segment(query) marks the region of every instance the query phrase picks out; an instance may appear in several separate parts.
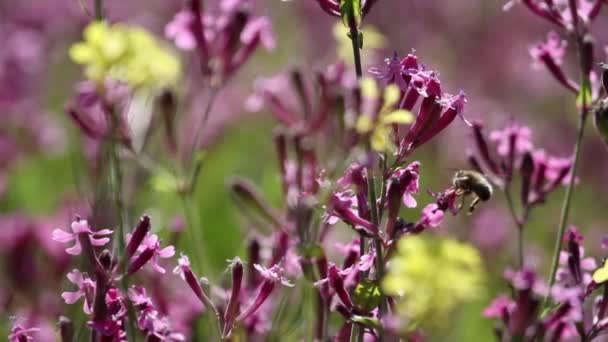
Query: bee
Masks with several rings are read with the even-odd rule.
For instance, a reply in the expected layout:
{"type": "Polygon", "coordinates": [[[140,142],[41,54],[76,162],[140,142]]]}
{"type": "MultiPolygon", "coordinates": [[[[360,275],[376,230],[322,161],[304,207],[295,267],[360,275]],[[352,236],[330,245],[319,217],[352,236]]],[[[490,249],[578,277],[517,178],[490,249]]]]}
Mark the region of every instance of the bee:
{"type": "Polygon", "coordinates": [[[476,171],[468,170],[459,170],[455,172],[452,182],[457,194],[463,196],[462,202],[459,207],[460,210],[464,204],[465,197],[471,195],[475,197],[469,206],[469,215],[474,211],[477,204],[481,201],[486,201],[490,199],[493,193],[493,188],[489,180],[483,174],[476,171]]]}

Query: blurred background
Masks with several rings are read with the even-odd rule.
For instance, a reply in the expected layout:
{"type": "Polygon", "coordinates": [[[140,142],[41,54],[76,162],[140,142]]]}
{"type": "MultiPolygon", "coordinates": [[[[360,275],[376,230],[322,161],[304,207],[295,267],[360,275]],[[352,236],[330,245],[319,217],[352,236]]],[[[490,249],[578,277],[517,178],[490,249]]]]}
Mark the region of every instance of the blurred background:
{"type": "MultiPolygon", "coordinates": [[[[52,229],[68,227],[75,214],[87,215],[90,201],[91,166],[87,158],[87,146],[77,128],[63,110],[81,76],[80,68],[71,62],[67,52],[70,45],[81,39],[82,30],[89,20],[79,0],[0,0],[0,36],[5,37],[0,53],[0,269],[0,335],[7,331],[11,316],[32,316],[48,329],[55,329],[55,318],[62,313],[79,311],[77,307],[65,305],[58,294],[66,287],[65,272],[73,267],[60,245],[50,239],[52,229]]],[[[452,93],[463,90],[467,93],[466,118],[482,120],[488,130],[499,129],[512,119],[532,128],[534,145],[554,155],[569,157],[575,137],[576,115],[574,96],[562,88],[545,70],[534,70],[528,48],[545,38],[552,26],[531,15],[522,5],[503,12],[503,0],[462,0],[440,1],[418,0],[379,0],[365,23],[384,36],[382,47],[364,58],[364,68],[378,66],[395,51],[402,57],[414,49],[421,61],[440,73],[443,88],[452,93]]],[[[272,138],[275,121],[268,112],[250,113],[244,105],[256,78],[298,68],[309,73],[336,61],[340,56],[340,40],[334,34],[335,19],[324,14],[313,0],[256,0],[257,12],[271,17],[277,39],[277,48],[272,52],[261,51],[221,90],[204,133],[205,163],[195,195],[194,212],[202,233],[200,241],[185,239],[177,242],[177,250],[199,250],[207,261],[206,276],[216,280],[224,279],[225,260],[245,253],[244,240],[253,230],[230,197],[225,183],[235,175],[250,179],[274,205],[281,207],[281,190],[272,138]]],[[[500,277],[505,267],[515,262],[515,227],[500,192],[490,201],[481,205],[473,216],[449,217],[436,233],[471,242],[483,253],[489,281],[488,292],[475,302],[464,305],[437,335],[439,341],[490,340],[492,335],[492,322],[481,317],[481,311],[496,294],[507,290],[500,277]]],[[[608,153],[593,129],[588,129],[570,221],[584,232],[587,253],[601,258],[600,240],[605,233],[608,214],[608,153]]],[[[420,204],[432,201],[424,190],[445,188],[451,181],[452,169],[466,167],[466,150],[474,146],[467,126],[458,119],[442,135],[413,156],[422,163],[420,204]]],[[[178,233],[183,220],[180,199],[147,183],[128,190],[127,201],[131,223],[144,213],[151,215],[154,228],[166,239],[178,233]]],[[[177,0],[105,1],[107,20],[139,25],[163,38],[164,27],[184,4],[177,0]]],[[[535,210],[525,232],[526,260],[547,271],[563,192],[562,188],[549,196],[545,205],[535,210]]],[[[180,140],[188,139],[187,126],[202,114],[203,99],[194,92],[184,108],[180,140]]],[[[183,55],[185,79],[196,84],[198,71],[191,55],[183,55]]],[[[606,46],[608,21],[600,18],[595,29],[598,48],[606,46]]],[[[576,80],[576,58],[570,49],[563,66],[576,80]]],[[[606,50],[596,49],[596,60],[606,60],[606,50]]],[[[346,229],[336,235],[346,239],[351,233],[346,229]]],[[[139,175],[132,173],[134,185],[139,175]]],[[[212,9],[215,1],[207,1],[212,9]]]]}

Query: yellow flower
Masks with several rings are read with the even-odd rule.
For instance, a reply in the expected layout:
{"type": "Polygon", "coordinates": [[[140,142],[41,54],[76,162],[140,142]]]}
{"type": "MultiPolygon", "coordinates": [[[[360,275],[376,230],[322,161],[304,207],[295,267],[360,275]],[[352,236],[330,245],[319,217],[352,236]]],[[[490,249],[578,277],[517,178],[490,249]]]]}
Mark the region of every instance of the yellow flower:
{"type": "Polygon", "coordinates": [[[376,82],[373,78],[365,77],[360,80],[361,93],[364,98],[369,100],[380,99],[383,103],[382,107],[375,119],[364,113],[359,116],[356,123],[356,129],[359,134],[370,134],[370,144],[373,149],[380,152],[390,152],[394,149],[394,145],[391,139],[392,124],[409,124],[413,122],[414,118],[410,111],[402,109],[394,109],[400,97],[400,91],[397,85],[393,84],[386,86],[382,94],[376,82]]]}
{"type": "Polygon", "coordinates": [[[97,82],[102,82],[108,78],[125,82],[135,88],[142,87],[161,87],[175,84],[179,78],[181,66],[179,61],[169,50],[164,47],[151,35],[143,29],[120,24],[109,26],[106,22],[97,21],[88,25],[84,31],[84,41],[73,44],[70,49],[69,53],[72,60],[77,63],[85,66],[85,74],[87,78],[97,82]]]}
{"type": "Polygon", "coordinates": [[[592,277],[594,282],[598,284],[608,281],[608,260],[606,260],[603,266],[595,271],[592,277]]]}
{"type": "Polygon", "coordinates": [[[481,257],[478,251],[470,245],[446,238],[424,238],[420,236],[407,236],[398,241],[396,256],[391,260],[387,274],[382,282],[382,288],[386,294],[400,297],[397,306],[397,311],[400,316],[409,320],[414,324],[420,324],[436,326],[446,319],[453,309],[463,302],[478,298],[483,292],[483,284],[485,277],[481,257]]]}
{"type": "MultiPolygon", "coordinates": [[[[365,26],[360,29],[363,35],[363,45],[364,47],[361,51],[361,57],[364,61],[372,59],[374,51],[384,48],[386,45],[386,39],[377,29],[372,26],[365,26]]],[[[337,44],[337,54],[340,59],[351,65],[354,65],[352,43],[348,35],[349,31],[342,22],[338,21],[334,25],[333,30],[333,34],[337,44]]]]}

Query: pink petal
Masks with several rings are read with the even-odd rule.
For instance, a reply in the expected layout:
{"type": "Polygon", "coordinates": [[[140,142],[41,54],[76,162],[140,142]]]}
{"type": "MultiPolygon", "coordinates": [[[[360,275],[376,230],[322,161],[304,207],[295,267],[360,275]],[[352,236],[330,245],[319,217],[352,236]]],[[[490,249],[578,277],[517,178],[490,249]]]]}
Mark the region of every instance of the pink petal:
{"type": "Polygon", "coordinates": [[[74,284],[78,285],[79,287],[81,286],[83,282],[83,278],[82,274],[78,269],[74,269],[73,271],[67,274],[67,278],[74,284]]]}
{"type": "Polygon", "coordinates": [[[405,206],[409,208],[414,208],[417,206],[417,202],[415,198],[409,192],[405,192],[402,199],[405,206]]]}
{"type": "Polygon", "coordinates": [[[175,253],[175,248],[172,246],[168,246],[158,251],[158,255],[162,258],[168,258],[172,257],[175,253]]]}
{"type": "Polygon", "coordinates": [[[108,235],[113,233],[113,231],[109,229],[102,229],[104,230],[100,230],[92,233],[95,235],[108,235]]]}
{"type": "Polygon", "coordinates": [[[72,292],[68,292],[66,291],[61,294],[62,297],[67,304],[73,304],[84,295],[83,294],[81,291],[72,292]]]}
{"type": "Polygon", "coordinates": [[[163,274],[165,273],[165,269],[160,266],[156,261],[157,260],[153,260],[152,264],[151,262],[153,268],[160,273],[163,274]]]}
{"type": "Polygon", "coordinates": [[[81,251],[82,253],[82,248],[80,243],[77,238],[74,246],[66,249],[66,251],[68,254],[75,255],[80,255],[81,251]]]}
{"type": "Polygon", "coordinates": [[[71,224],[71,228],[74,234],[82,233],[89,233],[91,232],[87,221],[85,220],[81,220],[79,221],[75,221],[71,224]]]}
{"type": "Polygon", "coordinates": [[[52,239],[56,241],[64,243],[67,242],[71,241],[75,239],[75,235],[60,229],[54,229],[52,233],[52,239]]]}
{"type": "Polygon", "coordinates": [[[95,246],[103,246],[109,242],[110,240],[110,238],[98,238],[100,239],[95,238],[92,236],[90,236],[90,240],[92,245],[95,246]]]}

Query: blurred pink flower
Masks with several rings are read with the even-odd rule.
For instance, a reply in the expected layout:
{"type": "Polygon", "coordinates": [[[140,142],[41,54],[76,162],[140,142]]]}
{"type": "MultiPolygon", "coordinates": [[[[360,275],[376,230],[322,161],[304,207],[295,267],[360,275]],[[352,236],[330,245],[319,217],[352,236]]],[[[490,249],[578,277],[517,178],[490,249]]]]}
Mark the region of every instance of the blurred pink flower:
{"type": "Polygon", "coordinates": [[[497,143],[497,151],[499,155],[505,157],[509,155],[511,148],[512,141],[514,141],[515,153],[523,153],[532,149],[533,145],[531,139],[532,131],[527,127],[518,125],[517,123],[512,123],[501,130],[492,131],[489,136],[489,139],[497,143]]]}

